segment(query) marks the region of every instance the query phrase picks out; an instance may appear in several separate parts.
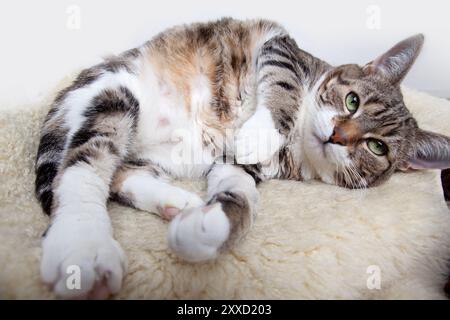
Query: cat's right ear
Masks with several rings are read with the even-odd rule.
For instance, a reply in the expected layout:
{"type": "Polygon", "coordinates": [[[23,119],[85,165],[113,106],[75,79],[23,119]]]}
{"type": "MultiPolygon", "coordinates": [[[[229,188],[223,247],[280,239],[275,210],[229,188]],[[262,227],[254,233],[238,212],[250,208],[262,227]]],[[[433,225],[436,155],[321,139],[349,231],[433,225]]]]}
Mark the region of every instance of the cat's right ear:
{"type": "Polygon", "coordinates": [[[397,85],[402,81],[410,69],[419,54],[424,42],[424,38],[423,34],[418,34],[400,42],[385,53],[365,66],[363,70],[367,73],[379,73],[388,79],[392,84],[397,85]]]}
{"type": "Polygon", "coordinates": [[[413,156],[400,166],[399,170],[416,169],[414,170],[427,169],[445,169],[450,168],[450,138],[446,136],[439,134],[419,129],[416,133],[413,156]]]}

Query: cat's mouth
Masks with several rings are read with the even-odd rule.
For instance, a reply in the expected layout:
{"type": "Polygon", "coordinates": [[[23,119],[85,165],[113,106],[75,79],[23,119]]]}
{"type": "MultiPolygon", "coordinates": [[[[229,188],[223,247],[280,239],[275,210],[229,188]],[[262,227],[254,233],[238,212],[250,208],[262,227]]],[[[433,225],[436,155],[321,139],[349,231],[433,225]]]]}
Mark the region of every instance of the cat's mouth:
{"type": "Polygon", "coordinates": [[[313,136],[317,143],[317,147],[320,151],[321,155],[325,158],[327,158],[327,154],[326,150],[327,144],[329,140],[326,139],[322,139],[320,136],[315,133],[313,133],[313,136]]]}
{"type": "Polygon", "coordinates": [[[315,152],[318,156],[329,164],[333,166],[340,166],[347,165],[349,160],[347,152],[345,146],[338,145],[331,142],[329,137],[324,137],[317,133],[312,133],[313,141],[313,147],[315,152]]]}

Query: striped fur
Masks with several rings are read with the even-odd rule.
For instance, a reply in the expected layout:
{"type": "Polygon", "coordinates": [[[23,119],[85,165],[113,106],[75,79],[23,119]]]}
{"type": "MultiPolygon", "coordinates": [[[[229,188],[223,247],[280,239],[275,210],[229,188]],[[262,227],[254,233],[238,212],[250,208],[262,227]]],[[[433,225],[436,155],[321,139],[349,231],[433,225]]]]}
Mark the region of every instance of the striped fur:
{"type": "Polygon", "coordinates": [[[54,219],[43,243],[44,252],[41,270],[44,280],[52,285],[61,297],[93,297],[99,288],[108,294],[118,292],[126,266],[125,256],[113,238],[106,207],[108,198],[142,210],[156,213],[172,221],[169,228],[169,247],[181,257],[191,261],[209,260],[236,244],[249,230],[256,215],[258,198],[256,184],[270,178],[299,180],[316,179],[350,188],[362,188],[382,183],[397,169],[448,165],[450,155],[448,138],[420,130],[403,103],[399,84],[417,56],[423,41],[419,36],[406,40],[366,66],[347,65],[334,67],[302,50],[280,25],[266,20],[244,21],[224,19],[218,21],[171,28],[143,45],[81,72],[75,81],[58,95],[44,123],[36,163],[36,194],[44,211],[54,219]],[[170,178],[206,177],[208,181],[208,198],[204,201],[194,194],[170,185],[170,178]],[[75,294],[64,287],[65,275],[58,272],[68,261],[85,266],[83,289],[75,294]],[[376,138],[387,144],[389,152],[382,156],[373,155],[367,146],[367,138],[376,138]],[[345,97],[350,92],[356,92],[361,102],[354,115],[345,108],[345,97]],[[258,152],[261,134],[265,129],[272,143],[264,152],[258,152]],[[250,141],[250,151],[240,147],[250,141]]]}

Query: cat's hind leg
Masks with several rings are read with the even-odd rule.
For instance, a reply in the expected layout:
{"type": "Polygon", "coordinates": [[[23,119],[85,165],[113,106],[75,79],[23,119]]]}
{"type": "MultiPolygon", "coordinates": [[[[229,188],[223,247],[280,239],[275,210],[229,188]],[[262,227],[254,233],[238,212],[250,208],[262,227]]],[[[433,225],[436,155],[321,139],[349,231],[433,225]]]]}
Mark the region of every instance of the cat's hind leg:
{"type": "Polygon", "coordinates": [[[65,119],[65,125],[73,127],[73,135],[69,135],[67,146],[58,168],[48,166],[48,162],[55,158],[53,155],[61,150],[53,148],[52,141],[46,141],[48,134],[43,136],[37,162],[37,190],[52,190],[51,204],[47,207],[52,219],[42,244],[43,250],[41,265],[41,275],[45,283],[49,284],[57,296],[64,298],[104,298],[120,290],[127,263],[126,258],[119,244],[114,238],[111,224],[106,205],[113,175],[126,156],[128,148],[133,138],[139,111],[139,103],[130,90],[122,86],[113,86],[95,92],[91,87],[73,90],[62,103],[70,104],[70,110],[81,109],[80,125],[76,127],[70,113],[65,119]],[[83,94],[89,95],[86,105],[76,104],[83,94]],[[54,169],[56,175],[53,181],[49,180],[49,168],[54,169]]]}
{"type": "Polygon", "coordinates": [[[116,172],[111,188],[111,198],[120,203],[148,212],[155,213],[168,220],[172,219],[183,210],[200,206],[204,204],[203,200],[196,194],[170,184],[168,175],[158,167],[145,161],[125,162],[116,172]]]}
{"type": "Polygon", "coordinates": [[[194,262],[204,261],[216,258],[220,252],[228,250],[240,240],[250,229],[256,214],[258,195],[254,178],[241,167],[225,164],[216,164],[208,174],[208,203],[204,206],[184,210],[170,223],[168,239],[170,247],[177,255],[186,260],[194,262]]]}

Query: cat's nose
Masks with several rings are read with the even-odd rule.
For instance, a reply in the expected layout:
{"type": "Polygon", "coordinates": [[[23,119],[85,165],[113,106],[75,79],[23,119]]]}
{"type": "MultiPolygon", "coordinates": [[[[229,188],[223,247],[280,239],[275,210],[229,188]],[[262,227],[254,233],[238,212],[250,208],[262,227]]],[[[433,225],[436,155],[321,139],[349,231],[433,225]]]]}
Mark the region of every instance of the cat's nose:
{"type": "Polygon", "coordinates": [[[346,146],[354,143],[360,139],[362,135],[362,132],[358,124],[353,121],[344,121],[342,122],[338,122],[335,126],[332,134],[327,142],[344,146],[346,146]]]}
{"type": "Polygon", "coordinates": [[[340,145],[347,145],[348,141],[348,139],[345,133],[341,128],[337,127],[335,127],[332,134],[327,142],[340,145]]]}

